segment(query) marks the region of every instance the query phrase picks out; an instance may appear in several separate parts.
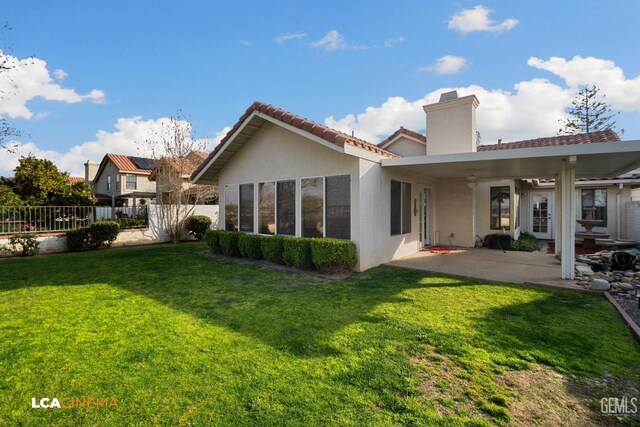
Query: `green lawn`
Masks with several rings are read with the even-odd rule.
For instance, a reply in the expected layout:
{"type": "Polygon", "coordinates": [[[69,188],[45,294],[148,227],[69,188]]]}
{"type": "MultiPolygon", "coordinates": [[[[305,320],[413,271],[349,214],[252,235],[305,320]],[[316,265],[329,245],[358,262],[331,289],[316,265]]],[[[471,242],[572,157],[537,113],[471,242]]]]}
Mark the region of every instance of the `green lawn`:
{"type": "MultiPolygon", "coordinates": [[[[604,377],[640,381],[640,351],[615,310],[602,298],[565,292],[495,284],[384,266],[341,280],[332,281],[286,270],[221,260],[201,254],[207,249],[202,243],[152,246],[0,260],[0,425],[129,425],[134,424],[231,425],[481,425],[507,422],[519,393],[500,380],[507,372],[543,366],[584,379],[604,377]],[[31,409],[31,397],[116,397],[118,408],[31,409]]],[[[614,396],[623,390],[602,390],[614,396]]]]}

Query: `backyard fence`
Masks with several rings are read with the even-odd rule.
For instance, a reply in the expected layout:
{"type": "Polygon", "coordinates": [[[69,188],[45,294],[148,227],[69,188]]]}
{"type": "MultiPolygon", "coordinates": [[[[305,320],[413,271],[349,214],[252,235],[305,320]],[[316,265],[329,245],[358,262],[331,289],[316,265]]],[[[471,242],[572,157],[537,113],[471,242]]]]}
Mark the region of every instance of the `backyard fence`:
{"type": "Polygon", "coordinates": [[[144,228],[148,226],[148,211],[147,206],[133,207],[67,206],[0,206],[0,234],[12,234],[28,232],[43,233],[49,233],[62,232],[87,226],[97,221],[112,220],[118,222],[121,229],[144,228]]]}

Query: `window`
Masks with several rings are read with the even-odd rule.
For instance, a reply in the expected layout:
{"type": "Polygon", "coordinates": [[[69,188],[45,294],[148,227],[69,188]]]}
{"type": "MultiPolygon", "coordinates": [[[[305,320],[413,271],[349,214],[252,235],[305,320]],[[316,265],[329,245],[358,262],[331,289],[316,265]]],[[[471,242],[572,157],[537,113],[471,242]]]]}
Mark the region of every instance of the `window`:
{"type": "Polygon", "coordinates": [[[584,189],[581,191],[582,209],[582,219],[600,220],[604,222],[600,226],[604,227],[607,226],[607,189],[584,189]]]}
{"type": "Polygon", "coordinates": [[[490,229],[495,230],[510,230],[510,187],[506,186],[502,187],[490,187],[490,229]]]}
{"type": "Polygon", "coordinates": [[[120,179],[120,174],[116,174],[116,191],[120,191],[121,190],[120,179]]]}
{"type": "Polygon", "coordinates": [[[317,178],[309,178],[301,180],[302,236],[305,237],[323,237],[324,233],[323,216],[323,178],[319,177],[317,178]]]}
{"type": "Polygon", "coordinates": [[[230,231],[238,231],[238,185],[226,185],[224,190],[225,204],[225,230],[230,231]]]}
{"type": "Polygon", "coordinates": [[[282,181],[277,183],[277,234],[288,235],[292,236],[295,235],[295,209],[296,187],[296,182],[293,180],[289,181],[282,181]]]}
{"type": "Polygon", "coordinates": [[[111,191],[111,176],[107,176],[107,191],[111,191]]]}
{"type": "Polygon", "coordinates": [[[411,233],[411,184],[409,183],[391,180],[390,211],[390,231],[391,235],[397,235],[411,233]]]}
{"type": "Polygon", "coordinates": [[[136,175],[132,174],[127,174],[126,177],[126,189],[129,190],[136,190],[137,188],[137,179],[136,175]]]}
{"type": "Polygon", "coordinates": [[[275,183],[272,182],[259,183],[258,196],[258,229],[260,234],[275,234],[275,183]]]}
{"type": "Polygon", "coordinates": [[[334,176],[326,178],[326,237],[342,239],[350,239],[350,176],[345,175],[343,176],[334,176]]]}
{"type": "Polygon", "coordinates": [[[244,184],[239,186],[240,190],[240,198],[239,227],[240,231],[250,232],[254,232],[254,184],[244,184]]]}

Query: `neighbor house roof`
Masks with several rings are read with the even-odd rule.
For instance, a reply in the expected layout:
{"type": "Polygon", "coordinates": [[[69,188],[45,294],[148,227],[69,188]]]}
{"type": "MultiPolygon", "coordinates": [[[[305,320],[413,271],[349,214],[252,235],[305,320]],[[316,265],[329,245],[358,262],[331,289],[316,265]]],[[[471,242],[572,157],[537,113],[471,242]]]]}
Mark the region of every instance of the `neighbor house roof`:
{"type": "Polygon", "coordinates": [[[83,183],[85,182],[85,178],[84,177],[68,176],[67,179],[68,182],[73,185],[74,184],[83,183]]]}
{"type": "Polygon", "coordinates": [[[417,140],[421,142],[426,144],[427,138],[425,135],[419,133],[409,129],[403,128],[405,127],[401,127],[387,138],[378,144],[378,147],[384,148],[390,143],[396,139],[401,136],[406,136],[417,140]]]}
{"type": "Polygon", "coordinates": [[[208,157],[208,154],[204,152],[193,150],[188,155],[181,159],[173,157],[163,157],[157,162],[157,166],[153,170],[149,179],[154,181],[156,177],[156,171],[158,167],[168,167],[175,170],[180,169],[181,174],[185,174],[188,178],[192,172],[198,168],[203,161],[208,157]]]}
{"type": "Polygon", "coordinates": [[[111,153],[107,153],[101,161],[93,181],[97,181],[109,161],[111,161],[116,168],[121,172],[131,173],[143,175],[150,175],[156,160],[148,158],[115,154],[111,153]]]}
{"type": "Polygon", "coordinates": [[[236,134],[246,120],[255,112],[263,114],[286,124],[294,127],[322,139],[337,146],[342,147],[349,145],[366,150],[385,157],[394,158],[398,156],[375,145],[350,135],[293,114],[277,107],[261,102],[254,102],[245,112],[229,132],[225,136],[216,147],[191,175],[192,180],[199,174],[224,146],[226,142],[236,134]]]}
{"type": "Polygon", "coordinates": [[[511,142],[477,146],[478,151],[490,151],[511,149],[532,148],[537,148],[568,145],[610,142],[620,141],[620,138],[616,132],[610,129],[581,134],[556,136],[511,142]]]}

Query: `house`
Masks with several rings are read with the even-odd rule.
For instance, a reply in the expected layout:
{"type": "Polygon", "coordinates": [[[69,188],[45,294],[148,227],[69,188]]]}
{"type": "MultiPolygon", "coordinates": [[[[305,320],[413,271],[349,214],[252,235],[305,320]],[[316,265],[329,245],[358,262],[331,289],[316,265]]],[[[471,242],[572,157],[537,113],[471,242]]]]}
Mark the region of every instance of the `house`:
{"type": "Polygon", "coordinates": [[[165,203],[171,201],[175,201],[176,196],[182,198],[181,203],[194,204],[213,204],[217,203],[218,197],[218,191],[216,186],[212,185],[197,185],[192,183],[190,177],[193,172],[207,157],[207,153],[193,150],[188,155],[181,157],[163,157],[158,161],[149,178],[152,181],[156,182],[156,200],[165,203]],[[175,194],[179,188],[179,194],[175,194]]]}
{"type": "MultiPolygon", "coordinates": [[[[620,141],[615,132],[607,131],[580,135],[477,146],[475,115],[480,101],[473,95],[461,97],[453,92],[442,95],[439,102],[424,106],[428,139],[413,131],[401,129],[378,146],[295,115],[273,106],[258,102],[251,105],[208,157],[191,175],[195,184],[217,184],[220,189],[220,223],[227,229],[252,233],[315,237],[321,236],[350,239],[356,243],[359,259],[357,269],[361,271],[416,252],[426,245],[443,244],[473,247],[479,235],[508,233],[517,238],[520,232],[537,224],[536,233],[544,232],[542,225],[545,215],[557,250],[562,252],[562,278],[572,278],[574,273],[576,215],[586,207],[596,214],[604,208],[596,202],[578,207],[575,179],[598,177],[614,178],[640,166],[640,141],[620,141]],[[553,179],[556,187],[554,193],[538,188],[544,179],[553,179]]],[[[585,193],[584,200],[601,200],[602,193],[585,193]]]]}
{"type": "Polygon", "coordinates": [[[155,165],[155,160],[147,158],[107,153],[99,164],[89,161],[85,165],[85,179],[92,187],[98,205],[114,206],[134,206],[151,202],[156,199],[156,183],[148,179],[155,165]]]}

